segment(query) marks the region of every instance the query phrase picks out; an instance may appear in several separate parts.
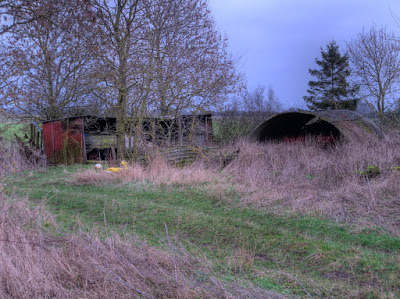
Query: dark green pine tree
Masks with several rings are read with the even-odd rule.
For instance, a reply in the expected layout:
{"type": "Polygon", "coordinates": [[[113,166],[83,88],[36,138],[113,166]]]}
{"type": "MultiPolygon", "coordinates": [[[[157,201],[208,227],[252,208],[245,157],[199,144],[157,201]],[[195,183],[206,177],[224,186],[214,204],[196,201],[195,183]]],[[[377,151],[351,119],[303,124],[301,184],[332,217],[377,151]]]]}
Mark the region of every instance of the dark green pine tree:
{"type": "Polygon", "coordinates": [[[314,110],[345,109],[352,110],[356,110],[358,103],[360,99],[356,97],[359,87],[349,83],[346,79],[350,76],[349,61],[348,53],[342,56],[335,41],[331,41],[327,46],[326,51],[321,48],[322,60],[316,59],[316,62],[320,69],[309,69],[309,73],[318,79],[315,81],[309,81],[308,86],[310,87],[307,91],[309,95],[303,97],[309,109],[314,110]]]}

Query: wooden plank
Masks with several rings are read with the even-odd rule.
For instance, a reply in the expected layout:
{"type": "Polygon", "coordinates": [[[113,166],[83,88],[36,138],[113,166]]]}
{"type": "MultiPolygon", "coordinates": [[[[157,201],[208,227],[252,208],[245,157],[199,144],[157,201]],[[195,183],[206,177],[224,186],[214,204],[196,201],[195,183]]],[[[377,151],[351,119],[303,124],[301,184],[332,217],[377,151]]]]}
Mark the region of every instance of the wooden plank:
{"type": "Polygon", "coordinates": [[[82,136],[82,145],[83,149],[84,163],[86,163],[87,159],[86,143],[85,132],[85,125],[83,116],[81,119],[82,123],[81,121],[82,128],[81,126],[82,136]]]}
{"type": "Polygon", "coordinates": [[[88,150],[95,149],[93,148],[104,149],[114,147],[116,147],[117,143],[117,140],[115,135],[86,135],[86,146],[88,150]]]}
{"type": "Polygon", "coordinates": [[[115,160],[117,159],[116,151],[114,147],[111,147],[111,151],[112,159],[115,160]]]}
{"type": "Polygon", "coordinates": [[[35,145],[33,144],[34,142],[34,126],[32,123],[30,126],[30,137],[32,145],[35,145]]]}

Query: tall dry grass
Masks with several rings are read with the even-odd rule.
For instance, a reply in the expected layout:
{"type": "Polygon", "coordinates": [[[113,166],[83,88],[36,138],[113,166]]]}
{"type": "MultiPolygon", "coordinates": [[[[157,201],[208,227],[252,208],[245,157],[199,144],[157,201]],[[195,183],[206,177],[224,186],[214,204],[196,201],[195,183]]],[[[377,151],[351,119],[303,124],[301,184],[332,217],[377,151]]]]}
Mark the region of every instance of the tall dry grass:
{"type": "Polygon", "coordinates": [[[251,287],[243,287],[233,283],[225,283],[217,278],[210,264],[201,254],[197,255],[186,251],[178,244],[170,241],[170,248],[156,249],[134,239],[122,239],[117,236],[112,236],[105,240],[87,234],[59,237],[52,237],[44,233],[42,227],[44,223],[55,225],[53,218],[40,206],[32,210],[26,200],[13,201],[0,196],[0,298],[132,298],[136,297],[151,298],[264,298],[269,297],[276,298],[280,296],[251,287]]]}
{"type": "Polygon", "coordinates": [[[4,142],[0,142],[0,180],[6,176],[10,174],[15,174],[22,171],[32,169],[37,169],[46,167],[46,159],[42,151],[24,146],[22,141],[18,140],[18,141],[11,144],[8,144],[4,142]]]}
{"type": "MultiPolygon", "coordinates": [[[[389,168],[400,165],[400,136],[392,132],[385,140],[366,139],[362,142],[352,142],[325,149],[314,144],[264,144],[243,142],[235,146],[240,149],[239,156],[220,173],[219,167],[211,167],[205,162],[182,168],[174,168],[156,157],[147,168],[133,163],[126,171],[116,174],[87,170],[75,173],[74,183],[95,185],[149,181],[157,185],[177,185],[190,186],[206,184],[211,193],[216,191],[208,186],[234,186],[242,195],[242,205],[268,209],[277,213],[291,211],[324,215],[339,220],[362,223],[366,225],[379,224],[398,234],[400,230],[400,216],[398,212],[400,205],[400,173],[389,168]],[[366,169],[369,165],[378,165],[382,170],[382,174],[372,179],[361,176],[358,171],[366,169]]],[[[84,234],[54,237],[44,233],[43,226],[57,226],[52,217],[42,206],[32,209],[26,200],[12,200],[0,194],[0,298],[129,298],[141,296],[147,298],[159,297],[174,298],[228,298],[237,297],[270,298],[278,295],[256,289],[222,281],[217,278],[211,265],[203,255],[190,253],[177,243],[172,242],[165,249],[156,249],[136,240],[134,236],[127,240],[114,235],[102,241],[95,235],[84,234]]],[[[246,267],[246,263],[251,263],[253,256],[244,251],[237,254],[246,257],[240,267],[246,267]]]]}
{"type": "Polygon", "coordinates": [[[400,206],[400,171],[390,170],[391,167],[400,166],[400,137],[398,133],[392,132],[383,139],[368,138],[360,142],[349,142],[329,148],[324,148],[311,142],[305,144],[271,143],[266,144],[243,142],[239,145],[240,149],[239,157],[226,168],[225,172],[233,176],[239,191],[244,194],[243,203],[247,205],[268,209],[278,212],[289,209],[303,213],[314,213],[327,216],[337,220],[382,225],[395,232],[400,233],[400,216],[397,211],[400,206]],[[377,165],[381,170],[381,174],[374,178],[368,178],[359,173],[367,169],[369,165],[377,165]]]}
{"type": "Polygon", "coordinates": [[[229,195],[224,197],[224,193],[233,188],[241,194],[243,205],[269,210],[276,213],[286,213],[291,211],[299,213],[321,215],[338,221],[355,222],[368,226],[377,225],[385,227],[396,234],[400,234],[400,215],[398,211],[400,204],[400,172],[389,168],[400,166],[400,134],[397,130],[387,133],[385,139],[367,138],[361,141],[344,142],[334,147],[323,147],[308,140],[305,144],[293,143],[255,143],[244,141],[221,150],[221,152],[235,152],[239,148],[239,155],[221,172],[223,161],[221,153],[192,165],[180,168],[170,166],[160,158],[153,159],[147,167],[136,164],[130,165],[129,169],[118,174],[98,173],[93,169],[80,172],[75,175],[76,183],[101,185],[112,183],[151,182],[157,185],[172,185],[195,186],[206,184],[208,192],[217,193],[219,198],[228,200],[229,195]],[[381,170],[381,174],[373,179],[359,174],[371,165],[377,165],[381,170]]]}
{"type": "Polygon", "coordinates": [[[76,173],[74,176],[76,184],[88,184],[97,185],[121,183],[140,182],[150,182],[157,185],[165,185],[163,186],[178,185],[186,186],[197,185],[207,183],[212,183],[216,184],[222,181],[222,179],[217,172],[209,169],[205,163],[195,163],[189,166],[181,167],[174,167],[170,165],[161,157],[156,157],[149,161],[148,165],[144,166],[137,163],[131,163],[127,169],[117,173],[109,173],[105,171],[97,171],[95,168],[76,173]]]}
{"type": "MultiPolygon", "coordinates": [[[[33,209],[28,200],[8,196],[4,187],[0,195],[0,298],[176,298],[261,298],[270,297],[279,299],[278,295],[250,286],[245,287],[237,282],[227,283],[217,278],[209,261],[199,252],[190,253],[174,240],[164,249],[156,249],[132,236],[123,239],[116,235],[111,235],[105,240],[101,240],[95,232],[88,234],[54,236],[45,232],[47,227],[58,227],[52,215],[45,210],[45,205],[38,205],[33,209]]],[[[189,183],[188,175],[196,175],[198,181],[206,180],[203,170],[169,173],[169,167],[161,161],[153,161],[152,167],[146,170],[136,166],[116,180],[150,179],[157,180],[162,184],[168,184],[180,181],[189,183]]],[[[2,146],[0,150],[0,172],[3,177],[25,170],[45,167],[45,160],[39,151],[34,155],[26,155],[26,148],[2,146]]],[[[93,183],[102,183],[106,180],[110,181],[110,177],[103,177],[89,172],[86,177],[93,183]]]]}

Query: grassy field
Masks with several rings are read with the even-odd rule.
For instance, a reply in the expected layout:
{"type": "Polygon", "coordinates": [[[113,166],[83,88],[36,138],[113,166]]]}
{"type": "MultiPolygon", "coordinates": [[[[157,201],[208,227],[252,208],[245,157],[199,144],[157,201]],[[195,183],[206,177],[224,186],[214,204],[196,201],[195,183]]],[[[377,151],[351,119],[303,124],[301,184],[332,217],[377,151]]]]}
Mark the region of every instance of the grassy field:
{"type": "MultiPolygon", "coordinates": [[[[154,173],[139,179],[132,173],[125,175],[100,175],[81,167],[50,167],[47,171],[29,172],[9,180],[8,192],[14,196],[27,197],[35,204],[44,203],[56,217],[58,228],[49,223],[44,225],[48,233],[61,235],[85,231],[95,231],[104,237],[115,231],[122,236],[137,235],[148,244],[158,247],[167,242],[167,237],[171,237],[174,242],[180,243],[191,252],[202,252],[220,278],[226,281],[238,281],[288,296],[313,297],[358,297],[369,298],[400,297],[400,238],[379,227],[355,225],[335,222],[326,218],[292,213],[274,214],[265,209],[243,205],[244,190],[235,189],[235,183],[225,172],[215,172],[206,179],[185,182],[181,179],[173,180],[173,174],[187,170],[156,169],[154,173]],[[166,178],[162,180],[157,179],[157,175],[162,172],[166,178]]],[[[195,175],[189,172],[181,175],[187,178],[195,175]]]]}
{"type": "Polygon", "coordinates": [[[11,122],[8,120],[1,119],[0,122],[0,136],[2,136],[4,140],[5,141],[9,143],[11,141],[15,138],[15,135],[23,139],[24,141],[25,137],[25,134],[29,136],[29,132],[30,126],[29,128],[29,123],[15,123],[11,122]]]}

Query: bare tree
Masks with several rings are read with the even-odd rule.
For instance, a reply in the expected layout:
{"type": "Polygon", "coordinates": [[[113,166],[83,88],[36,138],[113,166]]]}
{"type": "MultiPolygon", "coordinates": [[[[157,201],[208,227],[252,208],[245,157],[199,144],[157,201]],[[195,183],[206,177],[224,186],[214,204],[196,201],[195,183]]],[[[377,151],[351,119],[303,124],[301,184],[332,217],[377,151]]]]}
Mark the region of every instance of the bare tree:
{"type": "Polygon", "coordinates": [[[65,22],[59,18],[54,18],[54,12],[56,11],[60,14],[68,14],[73,19],[75,23],[86,22],[90,22],[95,20],[91,10],[91,0],[53,0],[50,2],[46,0],[0,0],[0,36],[11,32],[16,28],[41,20],[46,20],[54,25],[63,28],[68,29],[70,22],[65,22]]]}
{"type": "Polygon", "coordinates": [[[227,39],[222,37],[217,30],[206,0],[175,0],[170,19],[171,26],[167,26],[163,42],[168,47],[163,49],[165,54],[165,65],[169,71],[166,89],[170,93],[167,105],[178,111],[187,110],[196,111],[209,109],[216,106],[225,100],[225,95],[237,90],[240,79],[235,69],[235,62],[229,54],[227,47],[227,39]]]}
{"type": "MultiPolygon", "coordinates": [[[[7,33],[2,37],[0,59],[1,59],[2,91],[3,95],[1,103],[6,111],[10,113],[11,108],[15,114],[46,120],[56,118],[65,115],[66,109],[83,104],[86,95],[90,93],[89,73],[91,57],[87,50],[91,46],[87,42],[87,35],[83,39],[82,26],[86,21],[80,22],[79,18],[84,20],[74,4],[68,11],[63,5],[56,1],[42,0],[22,11],[14,12],[13,16],[15,23],[7,29],[7,33]],[[37,15],[46,16],[46,18],[36,18],[37,15]]],[[[75,2],[71,1],[71,5],[75,2]]]]}
{"type": "MultiPolygon", "coordinates": [[[[234,90],[239,80],[232,60],[227,51],[227,41],[221,37],[217,31],[205,0],[154,0],[128,1],[117,0],[107,2],[97,1],[95,7],[98,13],[102,35],[102,47],[99,47],[100,67],[100,76],[104,76],[101,84],[108,93],[108,99],[117,99],[112,105],[117,115],[122,146],[122,136],[127,134],[127,123],[133,124],[134,143],[140,142],[141,125],[145,116],[162,115],[168,116],[168,122],[163,122],[163,125],[175,126],[179,114],[190,111],[195,114],[220,104],[224,100],[226,95],[234,90]],[[129,114],[131,119],[126,119],[129,114]]],[[[117,150],[122,152],[122,147],[117,150]]]]}
{"type": "Polygon", "coordinates": [[[266,92],[265,85],[260,85],[251,91],[245,90],[238,95],[223,112],[218,126],[219,132],[217,138],[224,142],[229,141],[248,136],[254,128],[276,113],[282,111],[282,105],[273,88],[270,84],[266,92]]]}
{"type": "Polygon", "coordinates": [[[128,124],[128,98],[130,93],[138,84],[137,79],[137,69],[144,52],[147,50],[141,42],[144,38],[145,19],[143,5],[147,5],[148,1],[130,0],[113,0],[111,1],[93,0],[93,8],[97,17],[97,26],[99,35],[98,40],[98,46],[96,50],[96,55],[98,59],[96,68],[99,81],[99,85],[103,90],[109,104],[112,108],[117,118],[117,153],[119,158],[123,157],[125,153],[125,136],[127,132],[128,124]]]}
{"type": "Polygon", "coordinates": [[[398,93],[400,86],[400,50],[398,41],[394,33],[389,31],[385,28],[372,27],[369,31],[358,34],[356,38],[347,43],[348,50],[355,81],[360,87],[360,93],[368,105],[376,112],[382,114],[393,109],[398,97],[398,93]]]}
{"type": "Polygon", "coordinates": [[[36,1],[24,0],[0,0],[0,23],[1,25],[0,34],[3,34],[9,32],[15,28],[29,23],[35,21],[45,18],[48,16],[45,11],[38,9],[36,1]]]}
{"type": "Polygon", "coordinates": [[[267,90],[267,95],[265,89],[266,89],[264,85],[258,85],[252,92],[247,91],[243,92],[241,96],[243,101],[243,110],[248,112],[269,113],[274,112],[278,112],[282,109],[282,105],[278,97],[277,97],[273,88],[270,84],[267,90]]]}
{"type": "MultiPolygon", "coordinates": [[[[207,1],[203,0],[188,0],[166,1],[158,0],[156,7],[147,7],[150,25],[153,29],[150,44],[154,58],[152,59],[154,71],[152,76],[154,79],[151,86],[151,100],[150,105],[157,114],[172,116],[175,120],[183,112],[191,112],[195,114],[210,109],[219,105],[225,100],[226,95],[236,90],[240,83],[240,78],[235,69],[235,63],[228,53],[227,48],[227,40],[222,37],[215,28],[214,21],[208,8],[207,1]]],[[[174,122],[169,120],[168,125],[175,126],[174,122]]],[[[192,117],[193,122],[198,118],[192,117]]],[[[194,122],[191,127],[195,126],[194,122]]]]}
{"type": "Polygon", "coordinates": [[[197,113],[221,105],[228,94],[236,90],[240,79],[235,70],[235,64],[227,49],[227,40],[217,32],[206,0],[87,0],[44,0],[32,1],[28,0],[0,1],[0,13],[11,18],[3,22],[3,39],[0,66],[0,89],[6,96],[2,100],[5,107],[11,107],[18,111],[48,119],[64,116],[67,108],[85,104],[89,101],[110,110],[117,118],[117,148],[119,159],[125,154],[125,136],[131,133],[134,141],[133,150],[140,139],[141,126],[145,118],[156,113],[177,115],[186,112],[197,113]]]}
{"type": "Polygon", "coordinates": [[[242,111],[241,122],[244,127],[248,127],[247,132],[249,133],[258,125],[263,122],[271,116],[276,113],[282,111],[282,105],[273,88],[270,84],[267,89],[267,92],[265,86],[259,85],[252,91],[247,91],[243,92],[241,96],[242,102],[242,111]]]}

